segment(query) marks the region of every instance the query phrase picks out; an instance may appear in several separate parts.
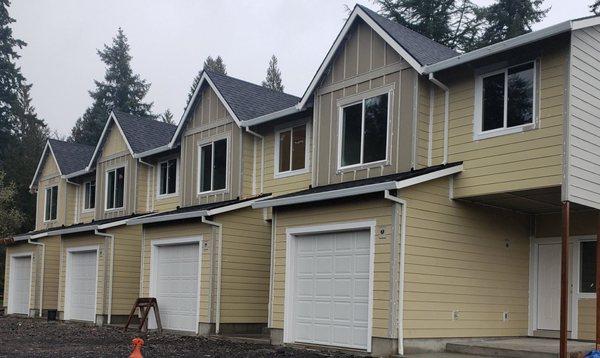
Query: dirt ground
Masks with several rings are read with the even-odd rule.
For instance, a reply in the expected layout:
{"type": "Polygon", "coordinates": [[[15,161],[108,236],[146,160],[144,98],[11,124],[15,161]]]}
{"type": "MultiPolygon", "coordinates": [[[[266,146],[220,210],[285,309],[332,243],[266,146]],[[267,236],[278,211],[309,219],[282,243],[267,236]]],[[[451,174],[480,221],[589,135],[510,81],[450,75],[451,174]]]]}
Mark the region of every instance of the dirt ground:
{"type": "MultiPolygon", "coordinates": [[[[131,351],[131,340],[140,334],[133,332],[124,332],[120,329],[115,327],[99,327],[76,323],[48,322],[44,320],[12,317],[0,317],[0,357],[128,357],[131,351]]],[[[246,343],[234,343],[222,339],[175,335],[166,333],[161,334],[151,333],[146,336],[142,336],[145,342],[142,352],[145,357],[246,357],[250,358],[269,357],[307,357],[311,358],[324,357],[349,358],[353,356],[338,353],[309,350],[305,350],[246,343]]]]}

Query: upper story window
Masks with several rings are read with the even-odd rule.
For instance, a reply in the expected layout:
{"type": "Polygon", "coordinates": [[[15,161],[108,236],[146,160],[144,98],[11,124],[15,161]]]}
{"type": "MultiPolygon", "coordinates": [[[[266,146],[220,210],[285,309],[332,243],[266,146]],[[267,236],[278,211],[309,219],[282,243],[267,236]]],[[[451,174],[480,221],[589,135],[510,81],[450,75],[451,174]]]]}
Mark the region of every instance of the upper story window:
{"type": "Polygon", "coordinates": [[[534,61],[485,74],[478,77],[476,83],[476,123],[475,134],[476,140],[498,135],[518,132],[533,126],[535,121],[536,75],[536,66],[534,61]]]}
{"type": "Polygon", "coordinates": [[[120,167],[106,171],[106,209],[109,210],[123,208],[124,204],[125,167],[120,167]]]}
{"type": "Polygon", "coordinates": [[[45,189],[45,208],[44,221],[52,221],[57,219],[57,212],[58,190],[58,186],[53,186],[45,189]]]}
{"type": "Polygon", "coordinates": [[[389,100],[389,93],[363,99],[357,103],[352,103],[341,108],[340,129],[340,133],[339,168],[358,166],[365,164],[381,162],[387,159],[388,118],[389,112],[388,106],[389,100]]]}
{"type": "Polygon", "coordinates": [[[305,172],[308,168],[307,152],[308,148],[307,141],[307,124],[303,124],[281,130],[276,133],[275,169],[276,167],[275,175],[282,176],[296,174],[301,172],[305,172]]]}
{"type": "Polygon", "coordinates": [[[96,187],[96,183],[95,179],[90,181],[84,183],[84,210],[91,210],[95,208],[95,199],[96,187]]]}
{"type": "Polygon", "coordinates": [[[174,194],[177,192],[177,166],[178,162],[176,158],[174,158],[159,163],[158,166],[159,170],[158,187],[158,196],[164,196],[174,194]]]}
{"type": "Polygon", "coordinates": [[[199,156],[199,193],[211,192],[226,189],[227,157],[227,139],[223,139],[204,145],[200,145],[199,156]]]}

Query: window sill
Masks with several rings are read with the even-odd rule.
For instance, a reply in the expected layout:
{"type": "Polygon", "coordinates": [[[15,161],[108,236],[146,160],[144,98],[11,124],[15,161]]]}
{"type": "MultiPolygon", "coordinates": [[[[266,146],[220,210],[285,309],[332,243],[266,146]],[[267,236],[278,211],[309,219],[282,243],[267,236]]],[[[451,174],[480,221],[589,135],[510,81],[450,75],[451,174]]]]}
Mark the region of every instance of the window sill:
{"type": "Polygon", "coordinates": [[[386,159],[386,160],[377,161],[375,162],[371,162],[363,164],[359,164],[342,167],[338,167],[336,171],[337,174],[341,174],[345,172],[367,169],[384,166],[389,166],[390,162],[386,159]]]}
{"type": "Polygon", "coordinates": [[[309,172],[309,170],[308,168],[305,168],[301,169],[292,171],[280,172],[274,174],[274,178],[278,179],[283,178],[289,177],[297,175],[305,174],[309,172]]]}
{"type": "Polygon", "coordinates": [[[226,189],[220,189],[218,190],[201,192],[197,193],[197,197],[211,195],[224,194],[228,192],[228,191],[227,187],[226,189]]]}
{"type": "Polygon", "coordinates": [[[159,200],[164,200],[176,197],[178,196],[178,192],[174,192],[176,193],[166,194],[157,194],[156,199],[159,200]]]}
{"type": "Polygon", "coordinates": [[[91,208],[89,209],[84,209],[80,212],[83,214],[87,214],[95,212],[95,208],[91,208]]]}
{"type": "Polygon", "coordinates": [[[117,211],[124,210],[125,207],[123,205],[122,207],[112,208],[105,208],[105,213],[115,212],[117,211]]]}
{"type": "Polygon", "coordinates": [[[536,129],[536,124],[534,123],[527,124],[508,128],[497,129],[489,131],[483,132],[476,132],[473,137],[473,140],[478,141],[476,140],[481,140],[500,136],[512,134],[519,133],[536,129]]]}

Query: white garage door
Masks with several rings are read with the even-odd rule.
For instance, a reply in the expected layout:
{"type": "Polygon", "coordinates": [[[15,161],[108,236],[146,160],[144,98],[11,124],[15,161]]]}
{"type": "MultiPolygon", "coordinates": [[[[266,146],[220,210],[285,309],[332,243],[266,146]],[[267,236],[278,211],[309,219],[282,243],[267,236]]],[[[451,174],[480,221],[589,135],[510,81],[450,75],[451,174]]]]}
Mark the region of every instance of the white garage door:
{"type": "Polygon", "coordinates": [[[91,321],[95,321],[96,305],[97,269],[97,251],[74,252],[69,253],[68,280],[67,295],[65,303],[66,304],[65,311],[68,313],[67,318],[71,320],[91,321]]]}
{"type": "MultiPolygon", "coordinates": [[[[156,252],[157,256],[154,264],[155,272],[155,286],[154,293],[158,303],[162,326],[166,329],[197,332],[198,284],[199,262],[199,243],[187,244],[163,246],[158,246],[156,252]]],[[[151,322],[150,327],[154,327],[154,322],[151,322]]]]}
{"type": "Polygon", "coordinates": [[[9,292],[8,313],[28,314],[29,310],[31,273],[31,256],[23,256],[21,257],[13,257],[11,260],[9,283],[9,292]]]}
{"type": "Polygon", "coordinates": [[[299,342],[366,349],[368,338],[369,265],[370,261],[370,235],[368,231],[359,231],[303,236],[296,237],[294,292],[294,341],[299,342]]]}

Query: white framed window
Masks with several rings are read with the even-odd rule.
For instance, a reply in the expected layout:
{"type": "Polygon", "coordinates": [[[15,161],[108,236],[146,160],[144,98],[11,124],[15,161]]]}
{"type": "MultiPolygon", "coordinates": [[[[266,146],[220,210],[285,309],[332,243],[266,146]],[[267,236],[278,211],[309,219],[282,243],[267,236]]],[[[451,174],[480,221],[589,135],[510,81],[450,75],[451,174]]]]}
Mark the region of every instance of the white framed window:
{"type": "Polygon", "coordinates": [[[228,155],[228,139],[224,138],[210,143],[200,145],[198,152],[199,167],[198,178],[198,194],[202,194],[214,192],[223,191],[227,189],[228,155]]]}
{"type": "Polygon", "coordinates": [[[94,209],[95,207],[96,184],[96,183],[95,179],[88,181],[83,184],[84,188],[84,200],[83,198],[84,208],[83,206],[84,211],[90,211],[94,209]]]}
{"type": "Polygon", "coordinates": [[[310,126],[306,123],[296,123],[278,130],[275,132],[275,146],[274,165],[276,177],[282,177],[304,173],[308,172],[309,158],[309,136],[310,126]]]}
{"type": "Polygon", "coordinates": [[[340,106],[339,115],[338,165],[338,169],[347,169],[361,167],[368,165],[383,164],[388,162],[389,117],[390,113],[390,91],[360,99],[350,103],[346,103],[340,106]]]}
{"type": "Polygon", "coordinates": [[[475,103],[474,139],[478,140],[505,134],[515,133],[535,128],[537,112],[536,104],[537,100],[537,67],[536,60],[476,76],[475,103]]]}
{"type": "Polygon", "coordinates": [[[54,186],[45,188],[45,204],[44,221],[48,222],[49,221],[53,221],[57,219],[57,213],[58,191],[58,186],[54,186]]]}
{"type": "Polygon", "coordinates": [[[579,293],[584,294],[596,294],[596,288],[596,241],[581,241],[579,244],[579,293]]]}
{"type": "Polygon", "coordinates": [[[176,194],[178,190],[178,158],[173,158],[158,163],[158,178],[157,182],[158,186],[157,191],[158,197],[163,197],[172,196],[176,194]]]}
{"type": "Polygon", "coordinates": [[[125,167],[119,167],[106,171],[105,188],[105,210],[115,210],[120,209],[124,207],[125,185],[125,167]]]}

